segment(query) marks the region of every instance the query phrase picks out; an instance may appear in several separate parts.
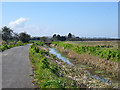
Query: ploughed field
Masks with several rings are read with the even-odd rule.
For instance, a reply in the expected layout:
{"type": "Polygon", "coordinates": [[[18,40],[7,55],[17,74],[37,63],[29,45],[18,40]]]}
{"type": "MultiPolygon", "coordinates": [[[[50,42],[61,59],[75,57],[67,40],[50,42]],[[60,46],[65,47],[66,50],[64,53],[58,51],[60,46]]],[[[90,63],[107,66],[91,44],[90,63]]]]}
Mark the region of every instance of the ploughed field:
{"type": "Polygon", "coordinates": [[[31,46],[29,52],[29,56],[33,69],[33,73],[32,75],[34,78],[33,82],[36,87],[39,88],[117,88],[119,83],[118,80],[118,66],[120,55],[120,53],[118,47],[118,42],[112,42],[108,41],[102,42],[104,41],[92,42],[87,42],[71,41],[67,41],[65,42],[53,42],[49,45],[51,46],[46,46],[45,43],[41,42],[34,42],[31,46]],[[68,60],[65,59],[67,58],[68,60]],[[61,60],[64,59],[66,60],[61,60]],[[68,61],[69,59],[69,63],[68,61]]]}

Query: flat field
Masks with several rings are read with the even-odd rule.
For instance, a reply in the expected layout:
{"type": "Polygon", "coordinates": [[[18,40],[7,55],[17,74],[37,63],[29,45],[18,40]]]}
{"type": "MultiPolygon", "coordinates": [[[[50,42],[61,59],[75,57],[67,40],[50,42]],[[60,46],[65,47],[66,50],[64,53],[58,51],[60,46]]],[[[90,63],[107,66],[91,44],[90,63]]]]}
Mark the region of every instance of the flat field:
{"type": "Polygon", "coordinates": [[[66,43],[74,44],[81,45],[92,46],[94,46],[101,45],[99,46],[104,45],[109,45],[113,46],[112,49],[119,49],[120,43],[120,41],[67,41],[66,43]]]}
{"type": "Polygon", "coordinates": [[[119,46],[120,41],[66,41],[64,42],[53,42],[53,43],[60,53],[62,53],[62,55],[70,59],[71,62],[78,67],[82,67],[88,71],[93,75],[96,75],[101,77],[102,78],[106,78],[110,80],[116,84],[117,81],[118,83],[118,71],[119,67],[118,66],[120,62],[120,57],[119,46]]]}

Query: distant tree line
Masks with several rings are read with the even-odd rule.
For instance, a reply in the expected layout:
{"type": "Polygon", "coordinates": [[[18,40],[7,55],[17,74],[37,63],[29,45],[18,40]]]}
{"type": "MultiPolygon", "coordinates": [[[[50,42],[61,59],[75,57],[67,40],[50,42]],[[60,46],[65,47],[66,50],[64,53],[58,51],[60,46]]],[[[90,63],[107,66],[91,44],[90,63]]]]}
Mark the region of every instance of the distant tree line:
{"type": "Polygon", "coordinates": [[[86,38],[74,37],[76,36],[71,33],[67,33],[69,34],[66,36],[62,36],[58,34],[57,36],[57,34],[53,34],[53,36],[51,37],[44,36],[42,37],[32,37],[28,34],[26,32],[22,32],[18,34],[19,33],[14,32],[13,30],[6,26],[4,26],[1,31],[0,36],[2,36],[2,40],[3,40],[7,43],[10,41],[14,41],[14,45],[15,44],[19,41],[20,41],[24,42],[22,43],[29,42],[29,40],[39,40],[44,42],[49,41],[47,42],[54,41],[108,41],[119,40],[120,42],[120,39],[108,38],[86,38]]]}
{"type": "Polygon", "coordinates": [[[58,34],[59,35],[54,34],[52,38],[53,41],[81,41],[82,39],[83,38],[77,37],[71,33],[67,33],[69,34],[66,36],[61,36],[58,34]]]}
{"type": "Polygon", "coordinates": [[[58,34],[59,35],[54,34],[53,36],[53,40],[56,41],[65,41],[66,39],[66,37],[65,36],[61,36],[58,34]]]}
{"type": "Polygon", "coordinates": [[[13,31],[13,30],[6,26],[5,25],[2,29],[1,36],[2,36],[2,40],[3,40],[8,44],[9,41],[13,41],[16,43],[14,43],[15,45],[18,41],[22,41],[24,43],[29,42],[31,36],[25,32],[23,32],[19,33],[19,34],[13,31]]]}
{"type": "Polygon", "coordinates": [[[51,37],[45,37],[47,36],[39,37],[31,37],[31,40],[35,40],[48,41],[61,41],[72,40],[75,36],[70,33],[69,32],[68,36],[62,36],[58,34],[58,35],[55,34],[51,37]]]}
{"type": "Polygon", "coordinates": [[[58,34],[53,34],[53,36],[51,37],[44,37],[46,36],[40,37],[32,37],[31,40],[35,40],[46,41],[114,41],[118,40],[116,41],[120,40],[120,39],[110,38],[83,38],[77,37],[71,33],[67,33],[69,34],[66,36],[62,36],[58,34]]]}

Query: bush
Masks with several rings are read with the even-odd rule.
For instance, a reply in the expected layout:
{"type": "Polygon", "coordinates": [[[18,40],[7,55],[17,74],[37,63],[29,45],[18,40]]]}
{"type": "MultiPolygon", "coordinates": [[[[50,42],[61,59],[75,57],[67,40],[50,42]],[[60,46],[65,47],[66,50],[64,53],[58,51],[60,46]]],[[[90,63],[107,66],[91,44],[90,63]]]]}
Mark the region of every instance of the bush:
{"type": "Polygon", "coordinates": [[[3,51],[7,49],[8,49],[8,48],[7,44],[3,44],[1,47],[2,52],[3,51]]]}
{"type": "Polygon", "coordinates": [[[60,83],[59,81],[55,80],[52,80],[48,81],[41,83],[41,88],[61,88],[60,83]]]}
{"type": "Polygon", "coordinates": [[[3,50],[9,49],[13,47],[24,45],[28,44],[26,43],[20,43],[22,44],[17,44],[13,45],[15,44],[10,45],[6,44],[1,45],[0,48],[1,50],[0,51],[5,51],[3,50]]]}
{"type": "Polygon", "coordinates": [[[39,48],[37,47],[35,47],[35,52],[39,53],[39,48]]]}
{"type": "Polygon", "coordinates": [[[46,57],[43,57],[40,61],[40,65],[43,69],[48,68],[49,68],[49,63],[46,57]]]}

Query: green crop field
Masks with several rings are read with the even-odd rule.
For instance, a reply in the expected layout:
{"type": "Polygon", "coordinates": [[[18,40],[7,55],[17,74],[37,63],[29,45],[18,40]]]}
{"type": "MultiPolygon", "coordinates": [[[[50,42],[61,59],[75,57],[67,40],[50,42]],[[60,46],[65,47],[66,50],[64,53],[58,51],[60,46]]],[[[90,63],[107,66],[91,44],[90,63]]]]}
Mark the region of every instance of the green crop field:
{"type": "Polygon", "coordinates": [[[117,62],[119,62],[120,54],[120,52],[118,48],[118,42],[106,42],[106,43],[101,41],[97,42],[80,42],[74,41],[76,42],[71,41],[73,42],[53,42],[53,44],[58,44],[56,45],[61,46],[65,48],[66,49],[70,49],[79,54],[83,53],[96,55],[101,57],[102,58],[106,58],[107,60],[111,60],[117,62]]]}

